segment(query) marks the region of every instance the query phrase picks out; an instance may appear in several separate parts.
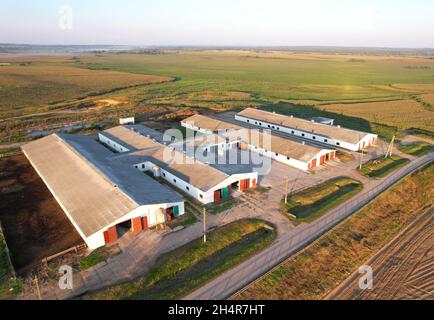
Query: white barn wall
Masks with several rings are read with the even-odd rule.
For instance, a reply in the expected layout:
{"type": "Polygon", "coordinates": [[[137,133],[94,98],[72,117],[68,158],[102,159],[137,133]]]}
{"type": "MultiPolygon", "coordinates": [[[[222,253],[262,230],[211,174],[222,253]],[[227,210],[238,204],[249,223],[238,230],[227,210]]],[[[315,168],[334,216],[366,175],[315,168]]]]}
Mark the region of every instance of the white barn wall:
{"type": "MultiPolygon", "coordinates": [[[[353,151],[360,151],[360,143],[354,144],[343,141],[333,139],[333,138],[321,136],[320,134],[311,133],[302,131],[292,128],[290,128],[275,124],[244,117],[239,115],[235,115],[235,119],[238,121],[265,128],[295,136],[330,145],[335,147],[339,147],[353,151]]],[[[361,141],[370,141],[374,138],[376,138],[379,136],[372,134],[368,134],[362,138],[361,137],[361,141]]],[[[338,129],[338,127],[335,128],[338,129]]]]}
{"type": "Polygon", "coordinates": [[[184,202],[175,202],[173,203],[168,203],[148,205],[140,206],[106,227],[105,229],[99,231],[84,239],[90,250],[96,249],[105,245],[104,232],[110,228],[124,222],[131,220],[135,218],[139,218],[147,217],[149,227],[155,226],[157,221],[156,214],[160,208],[164,210],[177,206],[179,207],[179,217],[185,214],[184,202]]]}
{"type": "Polygon", "coordinates": [[[115,151],[121,153],[128,152],[132,151],[127,148],[121,145],[105,136],[100,133],[98,134],[100,142],[104,144],[109,147],[115,151]]]}

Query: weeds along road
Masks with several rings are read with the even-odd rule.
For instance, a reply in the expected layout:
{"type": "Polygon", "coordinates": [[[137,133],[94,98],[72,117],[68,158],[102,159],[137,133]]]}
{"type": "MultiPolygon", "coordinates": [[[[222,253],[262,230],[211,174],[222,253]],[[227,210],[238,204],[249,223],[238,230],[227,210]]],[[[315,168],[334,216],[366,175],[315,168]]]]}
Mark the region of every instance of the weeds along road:
{"type": "Polygon", "coordinates": [[[211,300],[226,299],[274,269],[296,252],[302,249],[349,216],[367,204],[383,192],[409,174],[434,160],[434,152],[420,158],[414,160],[404,167],[391,174],[387,177],[372,184],[369,189],[337,207],[308,225],[297,228],[287,234],[282,236],[279,240],[256,256],[248,260],[213,280],[184,298],[188,300],[211,300]]]}

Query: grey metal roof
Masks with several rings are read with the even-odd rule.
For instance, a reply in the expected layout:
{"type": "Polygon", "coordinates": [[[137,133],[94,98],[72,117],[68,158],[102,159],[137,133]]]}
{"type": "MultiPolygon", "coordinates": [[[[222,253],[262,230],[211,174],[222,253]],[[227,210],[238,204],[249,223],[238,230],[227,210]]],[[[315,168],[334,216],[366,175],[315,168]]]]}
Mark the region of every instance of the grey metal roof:
{"type": "Polygon", "coordinates": [[[110,160],[114,154],[97,142],[93,137],[78,135],[62,135],[54,134],[29,143],[22,147],[23,151],[73,223],[85,236],[89,236],[103,229],[123,216],[143,204],[155,204],[180,201],[181,196],[134,169],[110,160]]]}
{"type": "Polygon", "coordinates": [[[260,121],[268,122],[273,124],[280,125],[290,128],[297,129],[309,133],[315,133],[319,135],[344,142],[355,144],[359,143],[368,133],[340,127],[310,121],[298,118],[251,108],[248,108],[238,113],[238,115],[260,121]]]}
{"type": "Polygon", "coordinates": [[[234,130],[243,129],[240,126],[222,121],[202,115],[198,114],[196,114],[182,121],[182,123],[193,123],[196,127],[207,130],[214,132],[212,133],[217,133],[218,131],[225,130],[234,130]]]}
{"type": "Polygon", "coordinates": [[[119,141],[121,145],[128,146],[134,151],[126,154],[120,154],[115,158],[125,161],[130,164],[136,164],[149,161],[161,167],[201,190],[206,192],[207,191],[229,177],[228,175],[179,151],[173,151],[167,146],[159,142],[146,137],[124,126],[119,126],[100,133],[110,138],[115,138],[119,141]],[[184,159],[184,163],[175,162],[174,159],[184,159]]]}

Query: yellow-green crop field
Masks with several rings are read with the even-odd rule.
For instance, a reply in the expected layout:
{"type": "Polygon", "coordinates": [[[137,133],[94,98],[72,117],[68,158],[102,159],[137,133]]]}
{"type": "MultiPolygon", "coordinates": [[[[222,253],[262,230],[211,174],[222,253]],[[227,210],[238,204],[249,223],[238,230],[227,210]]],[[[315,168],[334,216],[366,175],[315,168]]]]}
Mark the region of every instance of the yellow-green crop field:
{"type": "MultiPolygon", "coordinates": [[[[398,130],[416,128],[433,131],[433,110],[429,107],[434,95],[434,59],[426,57],[330,54],[309,53],[238,51],[199,51],[170,51],[159,54],[89,54],[76,56],[48,57],[0,57],[0,62],[11,64],[0,66],[0,120],[16,121],[12,117],[68,109],[68,113],[62,113],[61,117],[70,117],[94,112],[99,120],[109,117],[115,118],[119,111],[136,113],[142,110],[166,110],[176,108],[183,109],[238,110],[248,107],[268,107],[279,106],[280,111],[292,112],[290,108],[297,107],[297,116],[327,115],[336,119],[341,125],[380,133],[387,127],[387,136],[398,130]],[[115,108],[68,108],[75,103],[109,100],[123,102],[115,108]]],[[[28,127],[27,123],[6,123],[0,129],[8,131],[28,127]]],[[[17,140],[11,134],[2,133],[10,141],[17,140]]]]}

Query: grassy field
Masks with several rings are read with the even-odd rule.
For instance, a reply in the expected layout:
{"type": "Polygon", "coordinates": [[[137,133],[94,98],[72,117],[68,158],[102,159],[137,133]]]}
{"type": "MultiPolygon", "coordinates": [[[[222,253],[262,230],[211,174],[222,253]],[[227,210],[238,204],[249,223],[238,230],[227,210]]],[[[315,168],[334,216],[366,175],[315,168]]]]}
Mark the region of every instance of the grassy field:
{"type": "Polygon", "coordinates": [[[337,104],[325,105],[318,107],[322,110],[347,116],[365,119],[372,123],[379,123],[395,127],[401,129],[406,129],[414,126],[419,128],[434,131],[434,125],[433,121],[434,117],[434,113],[415,100],[411,99],[407,99],[403,100],[382,102],[354,103],[350,104],[337,104]]]}
{"type": "Polygon", "coordinates": [[[15,65],[4,67],[0,67],[0,117],[6,117],[26,114],[35,112],[48,111],[45,107],[50,106],[73,99],[78,99],[90,96],[99,95],[117,89],[141,84],[156,83],[172,80],[168,77],[152,76],[112,71],[96,71],[77,68],[66,66],[61,66],[42,64],[33,64],[26,66],[15,65]]]}
{"type": "Polygon", "coordinates": [[[275,230],[269,225],[262,221],[249,219],[235,222],[212,231],[208,235],[208,241],[205,245],[202,239],[198,239],[162,256],[156,263],[151,270],[142,277],[131,282],[112,287],[84,297],[86,299],[114,300],[121,299],[144,299],[148,300],[171,299],[179,299],[218,275],[231,268],[268,246],[276,238],[275,230]]]}
{"type": "Polygon", "coordinates": [[[286,112],[294,112],[297,116],[308,117],[312,115],[333,117],[342,126],[374,132],[388,139],[401,129],[417,128],[433,131],[432,110],[426,106],[432,99],[434,91],[433,60],[422,57],[390,56],[357,56],[314,53],[294,54],[286,52],[220,51],[180,51],[154,55],[142,54],[112,54],[84,55],[77,57],[30,57],[8,58],[12,65],[0,67],[0,118],[44,112],[50,113],[29,119],[0,122],[0,141],[8,142],[21,141],[25,138],[24,130],[34,127],[39,130],[44,127],[76,121],[92,122],[114,120],[118,117],[134,114],[143,115],[160,110],[181,109],[239,110],[246,107],[275,106],[286,112]],[[160,82],[169,79],[175,79],[168,82],[135,86],[136,84],[160,82]]]}
{"type": "Polygon", "coordinates": [[[410,144],[404,145],[400,145],[399,148],[400,151],[405,153],[411,155],[419,157],[423,156],[432,152],[434,152],[434,145],[430,144],[426,142],[415,142],[410,144]]]}
{"type": "Polygon", "coordinates": [[[434,176],[434,165],[432,164],[409,176],[373,201],[296,256],[286,262],[273,272],[251,286],[236,298],[241,299],[292,299],[297,300],[322,299],[341,282],[379,250],[419,215],[432,205],[434,194],[432,183],[434,176]]]}
{"type": "Polygon", "coordinates": [[[285,215],[290,217],[295,215],[296,219],[291,219],[298,223],[305,222],[311,222],[330,210],[352,197],[363,189],[363,186],[360,182],[350,178],[342,177],[333,179],[316,186],[301,191],[289,197],[287,205],[282,199],[282,210],[285,215]]]}
{"type": "Polygon", "coordinates": [[[386,176],[392,172],[402,167],[411,161],[405,158],[400,157],[395,155],[391,157],[386,158],[382,157],[375,159],[369,161],[362,165],[362,169],[358,168],[359,172],[368,177],[373,178],[381,178],[386,176]]]}

